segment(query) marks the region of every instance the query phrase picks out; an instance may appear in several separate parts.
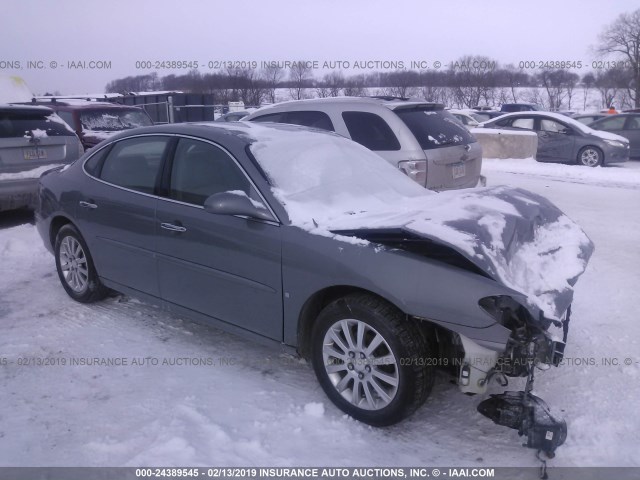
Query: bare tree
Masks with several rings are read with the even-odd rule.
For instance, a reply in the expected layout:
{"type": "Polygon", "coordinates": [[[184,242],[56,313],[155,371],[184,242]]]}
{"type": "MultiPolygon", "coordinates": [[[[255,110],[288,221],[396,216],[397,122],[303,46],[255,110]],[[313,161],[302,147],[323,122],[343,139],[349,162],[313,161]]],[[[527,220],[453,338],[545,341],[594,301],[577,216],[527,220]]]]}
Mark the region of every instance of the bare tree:
{"type": "Polygon", "coordinates": [[[276,90],[284,77],[284,72],[281,66],[275,64],[268,66],[262,70],[262,76],[265,81],[266,92],[266,96],[267,100],[271,103],[276,103],[276,90]]]}
{"type": "Polygon", "coordinates": [[[611,55],[624,61],[632,73],[630,84],[626,87],[630,98],[632,99],[636,108],[640,107],[640,9],[633,12],[622,14],[602,32],[599,39],[600,41],[596,51],[603,56],[611,55]]]}
{"type": "Polygon", "coordinates": [[[325,84],[329,90],[329,96],[334,97],[338,97],[345,82],[345,79],[341,71],[332,71],[324,76],[324,80],[325,84]]]}
{"type": "Polygon", "coordinates": [[[295,100],[299,100],[305,98],[304,93],[305,89],[311,87],[312,74],[312,70],[306,61],[299,61],[294,63],[289,72],[289,76],[291,85],[289,89],[291,97],[295,100]]]}
{"type": "Polygon", "coordinates": [[[583,76],[582,80],[583,94],[583,110],[587,110],[587,103],[590,91],[595,85],[596,80],[595,76],[592,71],[583,76]]]}
{"type": "Polygon", "coordinates": [[[488,96],[488,91],[495,87],[495,81],[494,72],[497,67],[497,62],[487,57],[481,56],[472,56],[466,55],[451,63],[450,68],[452,86],[457,104],[460,106],[470,108],[480,104],[481,99],[488,96]]]}

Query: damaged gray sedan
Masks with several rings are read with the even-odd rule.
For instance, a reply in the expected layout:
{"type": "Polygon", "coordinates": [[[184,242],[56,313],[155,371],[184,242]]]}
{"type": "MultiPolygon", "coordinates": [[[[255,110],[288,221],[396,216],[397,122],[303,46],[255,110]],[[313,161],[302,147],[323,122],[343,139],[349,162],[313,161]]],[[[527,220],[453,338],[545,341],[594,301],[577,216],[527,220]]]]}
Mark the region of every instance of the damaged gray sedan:
{"type": "Polygon", "coordinates": [[[53,252],[61,285],[75,301],[91,302],[103,299],[110,289],[162,305],[166,310],[256,339],[281,344],[310,359],[323,390],[340,409],[364,423],[380,426],[396,423],[414,412],[429,396],[437,367],[451,373],[464,393],[483,394],[492,378],[506,385],[507,377],[528,377],[526,391],[493,395],[477,407],[484,415],[527,436],[527,445],[552,454],[566,437],[566,425],[552,416],[542,401],[531,393],[535,368],[559,364],[567,338],[574,284],[585,268],[594,247],[580,228],[547,200],[524,190],[500,187],[441,193],[425,190],[368,149],[334,134],[289,125],[239,124],[176,124],[138,129],[109,138],[69,167],[48,172],[41,179],[36,224],[46,246],[53,252]]]}

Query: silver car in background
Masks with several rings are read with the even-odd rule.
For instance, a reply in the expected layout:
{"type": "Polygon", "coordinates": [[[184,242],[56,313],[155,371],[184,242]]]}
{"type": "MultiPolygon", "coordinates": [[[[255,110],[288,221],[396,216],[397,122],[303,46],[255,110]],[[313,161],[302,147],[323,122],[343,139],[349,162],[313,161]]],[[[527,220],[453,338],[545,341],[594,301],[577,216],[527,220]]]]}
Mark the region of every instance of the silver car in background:
{"type": "Polygon", "coordinates": [[[359,143],[373,151],[398,168],[419,184],[431,190],[446,190],[475,187],[479,184],[482,161],[482,150],[480,144],[455,117],[445,110],[443,104],[398,99],[359,97],[337,97],[285,102],[259,109],[246,117],[242,121],[287,123],[312,127],[335,132],[359,143]]]}
{"type": "Polygon", "coordinates": [[[49,108],[44,107],[9,105],[0,105],[0,211],[34,206],[37,190],[38,178],[44,171],[62,164],[68,164],[80,157],[85,152],[79,139],[73,130],[49,108]]]}

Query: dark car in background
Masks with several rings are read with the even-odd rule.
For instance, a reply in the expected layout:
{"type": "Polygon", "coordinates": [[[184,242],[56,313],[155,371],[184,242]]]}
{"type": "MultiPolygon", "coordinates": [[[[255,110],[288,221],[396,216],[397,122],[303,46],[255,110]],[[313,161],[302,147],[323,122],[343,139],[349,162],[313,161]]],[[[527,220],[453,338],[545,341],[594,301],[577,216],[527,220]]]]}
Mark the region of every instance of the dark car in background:
{"type": "Polygon", "coordinates": [[[49,108],[17,105],[0,105],[0,211],[9,210],[33,206],[36,197],[38,177],[46,170],[62,164],[68,164],[80,157],[84,151],[78,137],[68,125],[49,108]]]}
{"type": "Polygon", "coordinates": [[[597,131],[567,116],[558,113],[531,111],[529,112],[510,113],[479,125],[485,128],[491,128],[521,130],[527,130],[535,132],[538,137],[538,144],[536,160],[544,162],[577,163],[581,165],[592,167],[627,161],[629,157],[629,141],[624,137],[607,132],[597,131]]]}
{"type": "Polygon", "coordinates": [[[153,121],[143,108],[122,105],[106,102],[101,102],[78,99],[54,99],[48,100],[38,99],[37,104],[46,106],[52,109],[66,122],[70,125],[80,138],[85,149],[90,149],[102,141],[121,131],[134,128],[153,125],[153,121]]]}
{"type": "Polygon", "coordinates": [[[612,133],[627,138],[630,143],[630,157],[636,159],[640,159],[640,113],[623,113],[621,114],[609,115],[590,124],[589,127],[594,129],[612,133]]]}
{"type": "Polygon", "coordinates": [[[501,105],[501,111],[507,113],[513,112],[530,111],[540,111],[541,109],[539,105],[530,103],[507,103],[501,105]]]}
{"type": "Polygon", "coordinates": [[[604,113],[583,113],[581,114],[576,114],[572,115],[572,118],[586,125],[589,125],[595,121],[607,117],[611,115],[604,113]]]}

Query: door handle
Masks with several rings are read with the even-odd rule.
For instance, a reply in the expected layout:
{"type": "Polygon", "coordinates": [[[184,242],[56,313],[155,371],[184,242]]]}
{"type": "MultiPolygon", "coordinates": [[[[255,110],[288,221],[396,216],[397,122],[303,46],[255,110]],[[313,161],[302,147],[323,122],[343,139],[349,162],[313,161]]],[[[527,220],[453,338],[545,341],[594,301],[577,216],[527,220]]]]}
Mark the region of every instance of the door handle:
{"type": "Polygon", "coordinates": [[[98,208],[96,204],[84,201],[79,201],[79,206],[85,208],[94,209],[98,208]]]}
{"type": "Polygon", "coordinates": [[[186,232],[187,228],[178,225],[174,225],[169,223],[161,223],[161,228],[171,231],[176,232],[186,232]]]}

